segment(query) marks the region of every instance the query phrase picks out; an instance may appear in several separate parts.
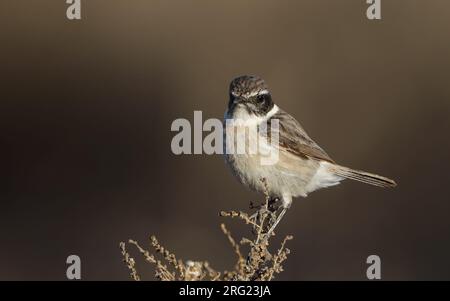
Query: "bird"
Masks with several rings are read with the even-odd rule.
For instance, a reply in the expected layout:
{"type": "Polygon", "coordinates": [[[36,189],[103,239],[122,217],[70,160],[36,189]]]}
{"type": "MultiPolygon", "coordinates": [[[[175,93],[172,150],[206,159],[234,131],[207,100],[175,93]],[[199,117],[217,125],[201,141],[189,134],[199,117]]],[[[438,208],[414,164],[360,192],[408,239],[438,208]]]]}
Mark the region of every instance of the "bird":
{"type": "Polygon", "coordinates": [[[231,82],[229,88],[229,101],[224,117],[224,146],[223,150],[225,161],[239,181],[252,190],[262,193],[267,193],[271,199],[280,200],[282,210],[267,233],[271,234],[292,204],[292,199],[298,197],[306,197],[310,193],[319,189],[335,186],[345,179],[349,179],[384,188],[396,187],[396,182],[388,178],[371,173],[350,168],[337,164],[315,141],[311,139],[297,120],[275,104],[266,83],[261,77],[252,75],[244,75],[234,78],[231,82]],[[242,144],[253,146],[260,141],[266,141],[265,147],[277,154],[277,160],[272,164],[262,164],[262,154],[249,151],[249,147],[245,147],[239,152],[235,150],[242,144]],[[271,142],[271,137],[277,138],[276,144],[271,142]]]}

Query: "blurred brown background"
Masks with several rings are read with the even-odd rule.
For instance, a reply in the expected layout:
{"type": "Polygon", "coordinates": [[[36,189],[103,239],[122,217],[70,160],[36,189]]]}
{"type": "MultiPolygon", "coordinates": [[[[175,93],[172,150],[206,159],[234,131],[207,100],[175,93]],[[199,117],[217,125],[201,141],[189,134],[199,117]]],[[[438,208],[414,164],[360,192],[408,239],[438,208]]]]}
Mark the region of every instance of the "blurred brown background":
{"type": "MultiPolygon", "coordinates": [[[[171,152],[171,121],[181,117],[193,120],[193,110],[202,110],[205,118],[222,118],[226,105],[229,80],[238,75],[257,74],[265,78],[278,105],[299,119],[308,132],[334,159],[342,164],[392,177],[400,184],[396,190],[385,190],[347,181],[335,188],[315,192],[305,199],[296,199],[277,232],[296,236],[281,280],[366,280],[366,257],[375,253],[382,259],[382,278],[386,280],[450,279],[450,233],[449,170],[450,86],[448,81],[450,68],[450,3],[443,1],[398,0],[382,2],[382,21],[367,21],[365,1],[308,0],[304,1],[236,1],[183,0],[82,1],[82,21],[67,21],[65,1],[43,1],[5,0],[0,3],[0,115],[1,145],[0,178],[0,280],[65,280],[67,255],[78,254],[82,261],[82,278],[86,280],[127,280],[128,272],[121,260],[118,242],[131,237],[145,243],[148,236],[154,232],[164,245],[185,259],[206,259],[219,269],[230,268],[235,258],[219,227],[221,220],[216,213],[223,209],[246,209],[250,200],[260,200],[261,196],[247,190],[232,177],[219,155],[174,156],[171,152]]],[[[247,228],[239,223],[226,220],[236,237],[247,233],[247,228]]],[[[152,279],[152,269],[139,259],[138,266],[146,279],[152,279]]]]}

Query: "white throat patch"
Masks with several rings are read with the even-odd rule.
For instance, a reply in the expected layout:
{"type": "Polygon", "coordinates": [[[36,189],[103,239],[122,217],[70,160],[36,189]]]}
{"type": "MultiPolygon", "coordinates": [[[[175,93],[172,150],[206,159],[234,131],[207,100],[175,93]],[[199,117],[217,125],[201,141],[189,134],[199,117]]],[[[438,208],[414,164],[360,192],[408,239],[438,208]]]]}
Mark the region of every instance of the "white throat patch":
{"type": "Polygon", "coordinates": [[[239,121],[241,125],[245,125],[249,126],[254,125],[258,125],[268,120],[269,119],[279,111],[279,107],[275,104],[272,109],[264,116],[258,116],[252,113],[249,114],[246,110],[242,108],[236,112],[235,112],[234,116],[230,116],[229,112],[227,111],[225,115],[225,119],[232,119],[236,121],[239,121]]]}

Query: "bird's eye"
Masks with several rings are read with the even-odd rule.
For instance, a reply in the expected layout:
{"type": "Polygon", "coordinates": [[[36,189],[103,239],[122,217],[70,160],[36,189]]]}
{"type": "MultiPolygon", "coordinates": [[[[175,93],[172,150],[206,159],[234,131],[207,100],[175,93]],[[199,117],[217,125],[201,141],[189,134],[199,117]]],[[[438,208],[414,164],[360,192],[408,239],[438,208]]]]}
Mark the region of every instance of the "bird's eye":
{"type": "Polygon", "coordinates": [[[259,95],[257,97],[257,101],[261,103],[265,101],[266,97],[266,95],[264,94],[259,95]]]}

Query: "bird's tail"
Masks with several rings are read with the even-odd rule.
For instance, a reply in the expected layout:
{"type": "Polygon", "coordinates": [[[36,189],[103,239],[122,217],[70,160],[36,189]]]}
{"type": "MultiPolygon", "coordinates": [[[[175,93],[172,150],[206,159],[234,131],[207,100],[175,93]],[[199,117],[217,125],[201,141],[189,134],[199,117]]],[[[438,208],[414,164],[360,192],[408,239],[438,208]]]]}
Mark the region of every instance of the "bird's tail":
{"type": "Polygon", "coordinates": [[[345,167],[334,164],[330,167],[330,171],[336,175],[341,177],[354,180],[368,184],[376,186],[385,188],[389,187],[389,188],[397,186],[395,181],[385,177],[363,171],[355,170],[345,167]]]}

